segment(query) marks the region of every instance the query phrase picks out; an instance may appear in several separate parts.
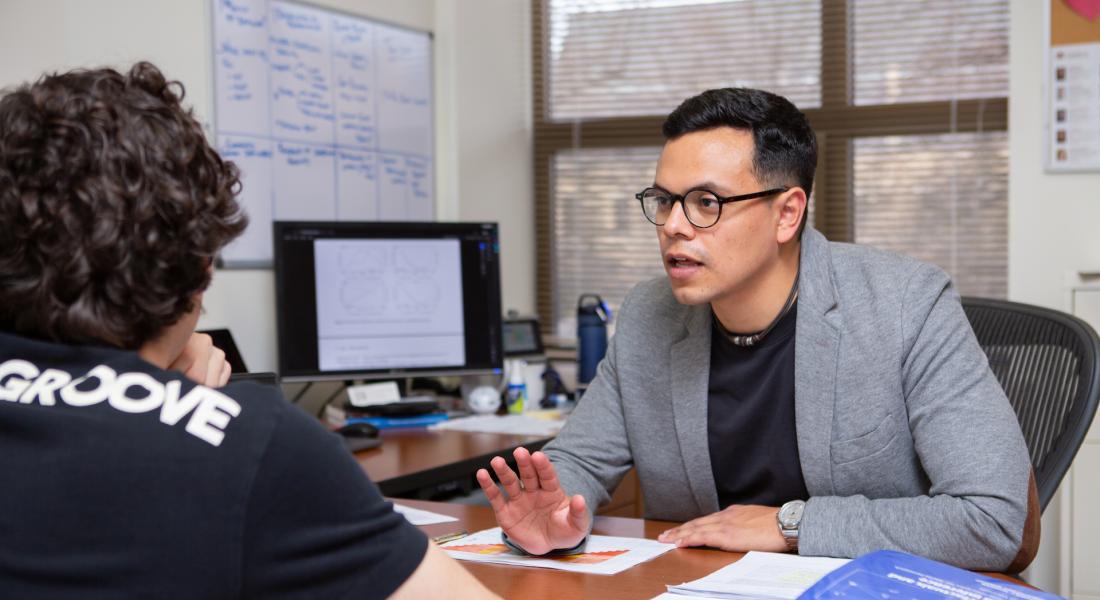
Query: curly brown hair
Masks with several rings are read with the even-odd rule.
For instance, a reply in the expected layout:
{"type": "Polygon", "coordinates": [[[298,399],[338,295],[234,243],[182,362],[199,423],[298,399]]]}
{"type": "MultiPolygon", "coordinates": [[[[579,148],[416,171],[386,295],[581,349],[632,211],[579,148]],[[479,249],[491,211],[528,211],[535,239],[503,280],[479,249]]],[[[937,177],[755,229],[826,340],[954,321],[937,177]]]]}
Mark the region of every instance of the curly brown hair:
{"type": "Polygon", "coordinates": [[[108,68],[47,75],[0,98],[0,330],[36,338],[74,344],[102,343],[135,350],[193,309],[193,296],[209,284],[211,263],[220,249],[243,231],[248,221],[235,198],[240,187],[239,170],[212,150],[191,111],[182,107],[183,84],[168,81],[152,63],[139,62],[125,75],[108,68]]]}

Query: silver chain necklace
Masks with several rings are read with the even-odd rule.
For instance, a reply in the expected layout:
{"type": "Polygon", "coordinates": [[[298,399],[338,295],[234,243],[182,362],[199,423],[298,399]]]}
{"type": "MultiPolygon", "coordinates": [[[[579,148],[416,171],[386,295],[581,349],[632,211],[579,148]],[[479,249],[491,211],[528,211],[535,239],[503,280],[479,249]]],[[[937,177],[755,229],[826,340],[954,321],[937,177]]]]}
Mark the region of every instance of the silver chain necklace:
{"type": "Polygon", "coordinates": [[[789,311],[793,306],[798,294],[798,288],[800,273],[800,266],[785,303],[780,312],[766,328],[754,334],[742,335],[730,332],[715,318],[719,326],[726,335],[730,342],[739,347],[752,347],[759,343],[777,324],[789,311]]]}

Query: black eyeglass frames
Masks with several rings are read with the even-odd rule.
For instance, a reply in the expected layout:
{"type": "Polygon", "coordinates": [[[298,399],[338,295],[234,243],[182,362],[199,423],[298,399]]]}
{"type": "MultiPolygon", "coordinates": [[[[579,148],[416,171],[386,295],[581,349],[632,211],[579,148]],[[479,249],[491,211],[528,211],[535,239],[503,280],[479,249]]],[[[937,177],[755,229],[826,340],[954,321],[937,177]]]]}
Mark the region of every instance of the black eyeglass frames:
{"type": "Polygon", "coordinates": [[[742,201],[774,195],[788,191],[790,187],[784,186],[757,192],[724,197],[705,189],[693,189],[682,195],[673,194],[658,187],[650,187],[634,195],[640,203],[645,217],[656,226],[664,226],[676,202],[681,202],[687,220],[696,228],[707,228],[716,224],[720,217],[722,204],[742,201]]]}

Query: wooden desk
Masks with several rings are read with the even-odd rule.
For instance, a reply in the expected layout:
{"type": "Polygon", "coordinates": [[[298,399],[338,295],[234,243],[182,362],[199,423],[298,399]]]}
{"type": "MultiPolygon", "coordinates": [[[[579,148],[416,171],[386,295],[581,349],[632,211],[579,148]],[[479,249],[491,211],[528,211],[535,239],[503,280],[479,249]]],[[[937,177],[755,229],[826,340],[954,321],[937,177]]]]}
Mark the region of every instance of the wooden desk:
{"type": "MultiPolygon", "coordinates": [[[[665,592],[667,584],[675,584],[697,579],[740,559],[744,554],[705,549],[683,548],[675,550],[616,575],[598,575],[513,566],[463,562],[462,565],[490,589],[505,598],[521,598],[525,600],[564,600],[596,597],[601,600],[628,599],[648,599],[665,592]]],[[[401,504],[456,517],[461,521],[420,527],[431,537],[465,529],[472,532],[497,526],[491,510],[487,507],[407,500],[399,500],[401,504]]],[[[593,530],[596,534],[655,539],[658,534],[676,524],[670,522],[601,516],[596,518],[593,530]]],[[[986,573],[991,576],[1017,583],[1023,583],[1007,575],[986,573]]]]}
{"type": "MultiPolygon", "coordinates": [[[[446,431],[432,431],[424,429],[382,430],[383,445],[377,448],[356,453],[356,459],[385,496],[396,498],[433,499],[469,493],[477,487],[473,476],[478,468],[487,468],[492,457],[499,455],[505,458],[511,467],[516,468],[512,453],[520,445],[534,452],[550,441],[551,437],[446,431]]],[[[599,513],[627,517],[638,517],[642,515],[642,504],[640,487],[633,468],[614,493],[609,503],[600,509],[599,513]]]]}
{"type": "Polygon", "coordinates": [[[424,429],[382,430],[383,446],[355,454],[357,461],[386,496],[429,498],[438,493],[444,493],[450,490],[468,492],[473,484],[473,475],[478,468],[488,467],[491,458],[498,455],[504,456],[514,468],[514,460],[511,455],[515,448],[523,446],[532,451],[539,449],[552,438],[547,437],[449,431],[432,431],[424,429]]]}

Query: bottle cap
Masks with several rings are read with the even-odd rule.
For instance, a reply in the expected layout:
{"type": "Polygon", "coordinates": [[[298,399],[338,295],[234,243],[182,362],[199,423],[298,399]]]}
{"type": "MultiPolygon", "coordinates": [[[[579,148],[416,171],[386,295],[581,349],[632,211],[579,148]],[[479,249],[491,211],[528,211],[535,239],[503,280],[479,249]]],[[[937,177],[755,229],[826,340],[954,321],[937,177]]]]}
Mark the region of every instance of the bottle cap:
{"type": "Polygon", "coordinates": [[[525,382],[525,376],[526,362],[518,359],[513,362],[511,371],[509,375],[509,385],[523,385],[525,382]]]}

